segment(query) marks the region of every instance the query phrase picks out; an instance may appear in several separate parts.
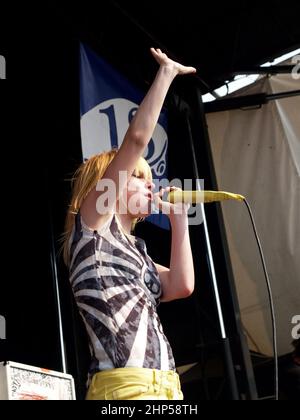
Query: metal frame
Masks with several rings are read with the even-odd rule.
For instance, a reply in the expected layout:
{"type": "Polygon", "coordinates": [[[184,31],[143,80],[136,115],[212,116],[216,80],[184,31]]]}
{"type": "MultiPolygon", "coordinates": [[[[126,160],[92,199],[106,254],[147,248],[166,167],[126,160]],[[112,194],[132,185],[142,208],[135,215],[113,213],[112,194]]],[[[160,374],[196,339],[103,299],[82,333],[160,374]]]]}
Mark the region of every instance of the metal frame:
{"type": "MultiPolygon", "coordinates": [[[[206,217],[204,217],[205,238],[208,255],[212,283],[216,300],[220,330],[220,337],[222,342],[227,373],[231,391],[232,399],[238,399],[257,400],[257,392],[256,385],[250,353],[246,338],[241,322],[240,310],[234,280],[222,213],[220,206],[217,205],[217,210],[215,216],[218,222],[217,227],[219,238],[220,236],[222,258],[223,262],[221,268],[225,275],[221,282],[226,282],[226,296],[220,295],[220,283],[217,281],[209,234],[209,229],[206,222],[206,217]],[[227,313],[225,317],[222,306],[226,303],[227,309],[227,313]]],[[[193,166],[195,178],[199,179],[198,160],[197,155],[204,152],[208,163],[210,182],[213,189],[218,189],[216,179],[210,146],[209,137],[202,98],[202,94],[198,86],[192,85],[189,90],[188,97],[189,112],[186,116],[187,129],[193,158],[193,166]]],[[[213,248],[216,248],[216,244],[213,244],[213,248]]]]}

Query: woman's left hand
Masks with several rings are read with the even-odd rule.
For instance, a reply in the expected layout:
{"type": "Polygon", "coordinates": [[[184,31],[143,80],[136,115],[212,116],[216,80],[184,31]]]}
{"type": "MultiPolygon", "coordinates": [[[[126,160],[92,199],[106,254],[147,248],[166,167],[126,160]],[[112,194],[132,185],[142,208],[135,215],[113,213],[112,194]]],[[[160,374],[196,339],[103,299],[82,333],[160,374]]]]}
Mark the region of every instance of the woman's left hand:
{"type": "Polygon", "coordinates": [[[167,215],[169,217],[187,215],[190,205],[185,203],[177,203],[173,204],[167,201],[163,201],[162,198],[164,194],[164,193],[168,193],[171,191],[181,191],[181,189],[173,186],[165,188],[161,188],[159,192],[154,194],[153,197],[154,202],[156,206],[162,213],[167,215]]]}

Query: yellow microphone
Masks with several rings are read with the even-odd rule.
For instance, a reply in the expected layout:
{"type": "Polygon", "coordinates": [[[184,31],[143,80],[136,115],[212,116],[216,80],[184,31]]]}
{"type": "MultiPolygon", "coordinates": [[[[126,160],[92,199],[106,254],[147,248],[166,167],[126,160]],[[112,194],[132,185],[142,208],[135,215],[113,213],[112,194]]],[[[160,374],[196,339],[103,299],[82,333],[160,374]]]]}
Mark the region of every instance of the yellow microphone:
{"type": "Polygon", "coordinates": [[[189,191],[175,190],[169,192],[167,199],[170,203],[188,203],[192,204],[213,202],[217,201],[230,200],[236,200],[241,201],[245,200],[245,197],[239,194],[231,193],[223,191],[207,191],[209,190],[189,191]]]}

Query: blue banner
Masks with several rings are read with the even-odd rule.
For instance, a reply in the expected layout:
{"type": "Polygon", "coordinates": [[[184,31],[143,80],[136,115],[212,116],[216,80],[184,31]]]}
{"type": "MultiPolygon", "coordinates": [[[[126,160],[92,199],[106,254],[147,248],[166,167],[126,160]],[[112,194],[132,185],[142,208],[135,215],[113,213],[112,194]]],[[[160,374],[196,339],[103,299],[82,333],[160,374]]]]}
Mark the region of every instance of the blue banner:
{"type": "MultiPolygon", "coordinates": [[[[87,159],[91,156],[120,146],[132,118],[145,94],[141,92],[116,70],[85,45],[80,44],[80,103],[81,125],[81,135],[83,159],[87,159]]],[[[167,179],[167,149],[168,145],[167,128],[167,117],[166,112],[162,111],[152,137],[144,154],[152,170],[153,180],[167,179]]],[[[165,229],[169,229],[169,222],[167,216],[160,214],[153,214],[146,219],[165,229]]]]}

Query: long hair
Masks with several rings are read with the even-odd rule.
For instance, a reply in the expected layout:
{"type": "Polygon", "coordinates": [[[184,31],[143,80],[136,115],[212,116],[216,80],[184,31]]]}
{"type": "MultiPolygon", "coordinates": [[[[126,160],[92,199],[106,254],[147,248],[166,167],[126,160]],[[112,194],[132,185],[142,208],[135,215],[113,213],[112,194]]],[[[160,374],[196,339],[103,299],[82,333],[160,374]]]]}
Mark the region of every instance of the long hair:
{"type": "MultiPolygon", "coordinates": [[[[113,149],[113,150],[96,155],[93,156],[79,166],[79,167],[74,174],[71,180],[71,187],[72,191],[70,204],[66,215],[64,233],[62,239],[63,244],[62,247],[64,263],[68,266],[69,264],[69,242],[71,237],[76,215],[79,211],[84,200],[92,189],[96,187],[97,183],[103,176],[108,166],[116,155],[118,151],[117,149],[113,149]]],[[[147,179],[152,179],[152,175],[150,167],[144,158],[141,157],[138,161],[135,171],[138,176],[142,176],[147,179]]],[[[132,225],[135,225],[137,219],[135,219],[132,225]]]]}

